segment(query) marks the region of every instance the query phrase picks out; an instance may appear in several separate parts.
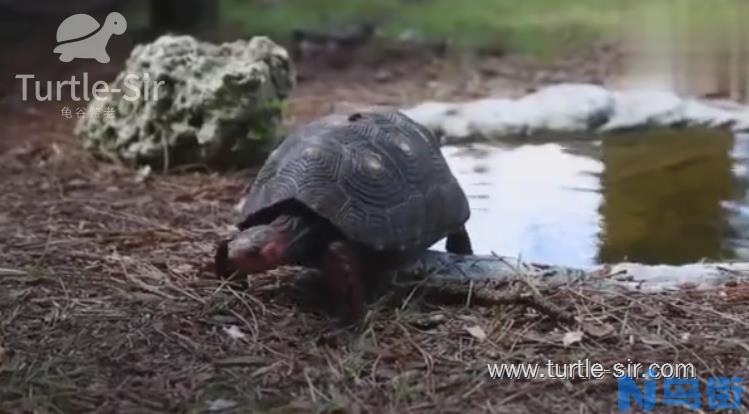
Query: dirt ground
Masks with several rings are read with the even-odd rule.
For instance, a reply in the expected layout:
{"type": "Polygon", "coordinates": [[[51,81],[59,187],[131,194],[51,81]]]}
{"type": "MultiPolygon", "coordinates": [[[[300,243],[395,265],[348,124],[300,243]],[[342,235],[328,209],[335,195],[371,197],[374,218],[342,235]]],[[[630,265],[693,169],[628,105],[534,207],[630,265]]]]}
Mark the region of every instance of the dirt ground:
{"type": "MultiPolygon", "coordinates": [[[[60,104],[30,104],[4,99],[0,149],[0,413],[151,412],[381,413],[554,412],[599,413],[616,411],[616,380],[611,376],[598,380],[490,380],[486,363],[512,362],[571,363],[584,358],[608,366],[620,361],[693,363],[702,382],[710,375],[746,377],[749,356],[749,285],[733,284],[708,291],[685,291],[668,295],[593,290],[580,284],[553,290],[522,281],[507,287],[517,294],[498,304],[473,299],[469,289],[459,286],[448,293],[425,283],[395,286],[373,304],[365,321],[354,327],[343,328],[325,311],[325,297],[302,282],[295,269],[284,269],[251,279],[249,287],[214,279],[211,266],[214,244],[231,231],[233,206],[252,176],[252,171],[218,174],[198,167],[140,178],[133,170],[101,160],[82,151],[72,134],[74,121],[60,117],[60,104]]],[[[290,103],[289,124],[299,123],[329,110],[342,101],[398,105],[426,98],[452,99],[486,95],[489,91],[512,95],[546,82],[604,77],[606,69],[587,71],[576,63],[536,68],[522,62],[485,60],[470,63],[477,70],[466,71],[464,65],[430,59],[333,70],[316,65],[300,66],[301,82],[290,103]]]]}

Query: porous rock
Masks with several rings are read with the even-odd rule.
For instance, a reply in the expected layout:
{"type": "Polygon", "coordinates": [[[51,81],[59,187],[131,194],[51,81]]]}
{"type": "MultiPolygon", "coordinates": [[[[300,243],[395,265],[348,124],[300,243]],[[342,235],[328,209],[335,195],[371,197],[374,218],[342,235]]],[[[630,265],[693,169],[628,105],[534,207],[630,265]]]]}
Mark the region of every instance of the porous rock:
{"type": "Polygon", "coordinates": [[[122,71],[110,86],[110,92],[102,99],[93,99],[85,116],[77,123],[76,132],[85,147],[134,165],[144,164],[167,168],[187,164],[201,164],[219,168],[244,167],[261,160],[277,142],[283,103],[294,84],[293,67],[286,51],[265,36],[216,45],[198,41],[190,36],[163,36],[152,43],[138,46],[133,50],[122,71]],[[141,95],[139,99],[132,99],[137,88],[141,95]],[[155,90],[155,81],[162,84],[155,90]]]}

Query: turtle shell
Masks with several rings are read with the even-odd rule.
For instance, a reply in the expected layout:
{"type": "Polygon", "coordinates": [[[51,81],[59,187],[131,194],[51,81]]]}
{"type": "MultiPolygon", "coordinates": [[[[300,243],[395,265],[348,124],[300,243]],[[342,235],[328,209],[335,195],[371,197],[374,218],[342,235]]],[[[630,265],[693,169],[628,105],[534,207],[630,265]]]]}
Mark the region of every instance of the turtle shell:
{"type": "Polygon", "coordinates": [[[89,36],[99,29],[100,25],[94,18],[87,14],[75,14],[65,19],[59,26],[56,35],[57,42],[65,42],[78,39],[89,36]]]}
{"type": "Polygon", "coordinates": [[[470,213],[467,199],[441,153],[438,140],[430,131],[399,112],[379,111],[332,115],[306,125],[290,135],[273,151],[259,172],[243,204],[241,229],[268,222],[278,214],[278,206],[294,199],[333,224],[344,236],[377,250],[390,249],[405,250],[426,248],[461,226],[468,220],[470,213]]]}

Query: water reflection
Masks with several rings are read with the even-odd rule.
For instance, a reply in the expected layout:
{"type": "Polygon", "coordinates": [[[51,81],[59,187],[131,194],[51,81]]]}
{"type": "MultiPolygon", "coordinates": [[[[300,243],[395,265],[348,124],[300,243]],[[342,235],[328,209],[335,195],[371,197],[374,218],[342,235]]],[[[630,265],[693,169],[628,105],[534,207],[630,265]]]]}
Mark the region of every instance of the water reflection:
{"type": "Polygon", "coordinates": [[[681,263],[708,258],[722,258],[734,256],[726,242],[730,228],[723,203],[737,198],[738,187],[732,172],[732,161],[730,155],[733,140],[729,134],[711,131],[659,131],[619,137],[603,141],[602,151],[605,168],[602,178],[603,203],[600,210],[602,219],[601,243],[598,255],[599,261],[612,262],[628,259],[633,261],[649,263],[681,263]]]}
{"type": "Polygon", "coordinates": [[[467,226],[477,253],[495,253],[506,255],[519,255],[529,259],[570,265],[590,263],[594,260],[597,242],[598,216],[597,210],[600,203],[599,183],[596,177],[602,170],[602,163],[595,159],[570,153],[560,144],[549,143],[545,145],[497,147],[478,145],[469,150],[447,147],[444,151],[454,173],[467,193],[472,210],[472,217],[467,226]]]}
{"type": "Polygon", "coordinates": [[[472,207],[472,217],[468,225],[477,252],[519,255],[529,260],[570,265],[580,265],[627,260],[648,263],[684,263],[704,259],[726,259],[742,257],[749,252],[749,213],[746,186],[749,137],[734,138],[725,133],[701,131],[661,131],[612,137],[601,142],[548,143],[540,145],[500,146],[478,145],[469,148],[447,147],[444,151],[454,173],[465,189],[472,207]]]}
{"type": "MultiPolygon", "coordinates": [[[[469,195],[474,214],[468,224],[477,251],[482,253],[519,254],[531,260],[576,265],[627,260],[648,263],[682,263],[708,259],[749,259],[749,136],[702,130],[649,132],[611,137],[601,142],[580,141],[529,146],[478,146],[471,149],[445,148],[448,161],[469,195]]],[[[672,91],[686,95],[749,101],[749,14],[749,0],[700,1],[692,0],[665,0],[621,4],[624,63],[611,83],[621,89],[641,88],[672,91]]]]}

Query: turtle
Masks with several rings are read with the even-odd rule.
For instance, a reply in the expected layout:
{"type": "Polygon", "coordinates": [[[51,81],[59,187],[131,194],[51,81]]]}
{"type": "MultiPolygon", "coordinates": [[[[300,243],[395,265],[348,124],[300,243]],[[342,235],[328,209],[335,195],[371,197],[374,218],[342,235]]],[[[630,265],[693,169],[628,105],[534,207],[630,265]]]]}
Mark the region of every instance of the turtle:
{"type": "Polygon", "coordinates": [[[319,268],[338,314],[350,322],[360,319],[366,307],[367,286],[416,258],[434,244],[446,237],[446,251],[458,254],[472,254],[471,242],[464,226],[470,216],[468,200],[441,153],[438,138],[427,129],[399,111],[378,109],[328,115],[301,127],[287,136],[268,157],[242,201],[238,233],[232,238],[219,242],[215,255],[215,269],[219,276],[261,273],[282,265],[299,265],[319,268]]]}
{"type": "Polygon", "coordinates": [[[114,34],[119,35],[124,33],[127,27],[126,17],[117,12],[110,12],[106,18],[102,27],[92,16],[85,14],[75,14],[65,19],[58,27],[56,38],[59,45],[54,49],[54,53],[60,53],[59,59],[63,62],[69,62],[76,58],[86,58],[95,59],[101,63],[108,63],[111,59],[105,50],[110,37],[114,34]]]}

